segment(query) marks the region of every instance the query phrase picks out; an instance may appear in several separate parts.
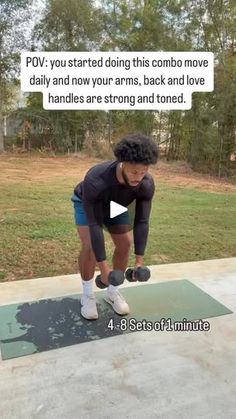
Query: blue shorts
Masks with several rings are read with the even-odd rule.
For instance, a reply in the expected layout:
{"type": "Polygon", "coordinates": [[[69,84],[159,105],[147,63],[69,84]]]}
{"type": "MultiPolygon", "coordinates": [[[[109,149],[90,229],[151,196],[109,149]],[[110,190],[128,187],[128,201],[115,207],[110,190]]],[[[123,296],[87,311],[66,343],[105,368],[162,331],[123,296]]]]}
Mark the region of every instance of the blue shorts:
{"type": "MultiPolygon", "coordinates": [[[[88,222],[87,217],[84,210],[83,201],[78,197],[74,194],[71,199],[74,205],[74,212],[75,224],[77,225],[84,226],[88,226],[88,222]]],[[[111,218],[104,217],[104,223],[106,226],[117,225],[125,225],[130,224],[130,220],[128,211],[118,216],[111,219],[111,218]]]]}

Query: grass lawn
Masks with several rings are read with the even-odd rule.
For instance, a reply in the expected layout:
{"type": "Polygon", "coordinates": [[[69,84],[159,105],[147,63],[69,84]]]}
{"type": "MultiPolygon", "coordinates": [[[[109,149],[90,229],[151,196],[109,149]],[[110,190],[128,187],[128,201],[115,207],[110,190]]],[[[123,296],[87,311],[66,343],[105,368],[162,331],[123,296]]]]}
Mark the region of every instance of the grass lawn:
{"type": "MultiPolygon", "coordinates": [[[[21,179],[9,182],[0,182],[0,281],[4,281],[74,273],[78,272],[77,261],[80,245],[74,224],[72,203],[70,199],[75,183],[75,177],[56,177],[45,182],[36,181],[30,182],[21,179]]],[[[201,191],[189,188],[174,186],[158,181],[150,220],[148,245],[146,250],[145,261],[146,265],[230,257],[236,257],[236,194],[201,191]]],[[[111,262],[113,248],[112,241],[107,232],[105,232],[107,258],[111,262]]],[[[134,260],[134,255],[130,259],[130,266],[134,260]]]]}

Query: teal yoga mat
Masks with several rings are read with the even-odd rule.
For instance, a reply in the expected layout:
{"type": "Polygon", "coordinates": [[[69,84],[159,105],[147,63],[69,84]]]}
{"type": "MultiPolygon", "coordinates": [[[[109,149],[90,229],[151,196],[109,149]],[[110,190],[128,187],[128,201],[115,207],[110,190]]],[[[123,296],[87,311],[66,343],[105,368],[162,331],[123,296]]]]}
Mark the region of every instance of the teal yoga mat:
{"type": "Polygon", "coordinates": [[[153,326],[157,332],[161,319],[165,319],[165,330],[171,330],[177,321],[181,322],[178,327],[194,320],[201,320],[232,313],[229,309],[217,301],[186,279],[139,286],[134,285],[120,290],[130,306],[130,312],[129,316],[122,317],[114,313],[110,305],[103,301],[104,290],[96,293],[98,307],[99,319],[91,321],[84,319],[80,314],[80,294],[4,306],[0,306],[0,346],[3,360],[22,356],[81,343],[137,331],[139,326],[139,331],[146,330],[139,324],[149,322],[150,330],[153,326]]]}

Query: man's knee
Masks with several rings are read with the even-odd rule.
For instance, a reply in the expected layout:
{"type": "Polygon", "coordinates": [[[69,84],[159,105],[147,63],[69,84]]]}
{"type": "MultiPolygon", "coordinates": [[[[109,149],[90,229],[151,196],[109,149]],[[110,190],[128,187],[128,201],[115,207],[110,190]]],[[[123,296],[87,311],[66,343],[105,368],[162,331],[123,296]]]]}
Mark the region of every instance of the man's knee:
{"type": "Polygon", "coordinates": [[[82,251],[86,253],[88,256],[89,257],[95,257],[94,254],[92,246],[89,232],[88,228],[83,228],[79,227],[78,230],[78,232],[82,246],[82,251]]]}
{"type": "Polygon", "coordinates": [[[126,237],[123,241],[122,239],[119,243],[116,243],[115,247],[118,252],[122,254],[126,254],[129,253],[130,250],[132,245],[132,239],[130,237],[126,237]]]}

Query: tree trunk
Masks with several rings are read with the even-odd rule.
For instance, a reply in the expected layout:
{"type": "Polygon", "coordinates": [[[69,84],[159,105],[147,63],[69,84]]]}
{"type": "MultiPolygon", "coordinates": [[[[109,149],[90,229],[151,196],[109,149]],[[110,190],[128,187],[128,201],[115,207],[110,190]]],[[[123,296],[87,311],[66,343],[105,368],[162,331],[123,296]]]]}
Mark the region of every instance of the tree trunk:
{"type": "Polygon", "coordinates": [[[0,113],[0,153],[3,153],[4,151],[4,143],[3,128],[3,118],[1,112],[0,113]]]}
{"type": "Polygon", "coordinates": [[[4,145],[3,126],[3,97],[2,80],[2,67],[1,69],[2,55],[1,53],[2,49],[2,37],[0,34],[0,153],[3,153],[4,151],[4,145]]]}

